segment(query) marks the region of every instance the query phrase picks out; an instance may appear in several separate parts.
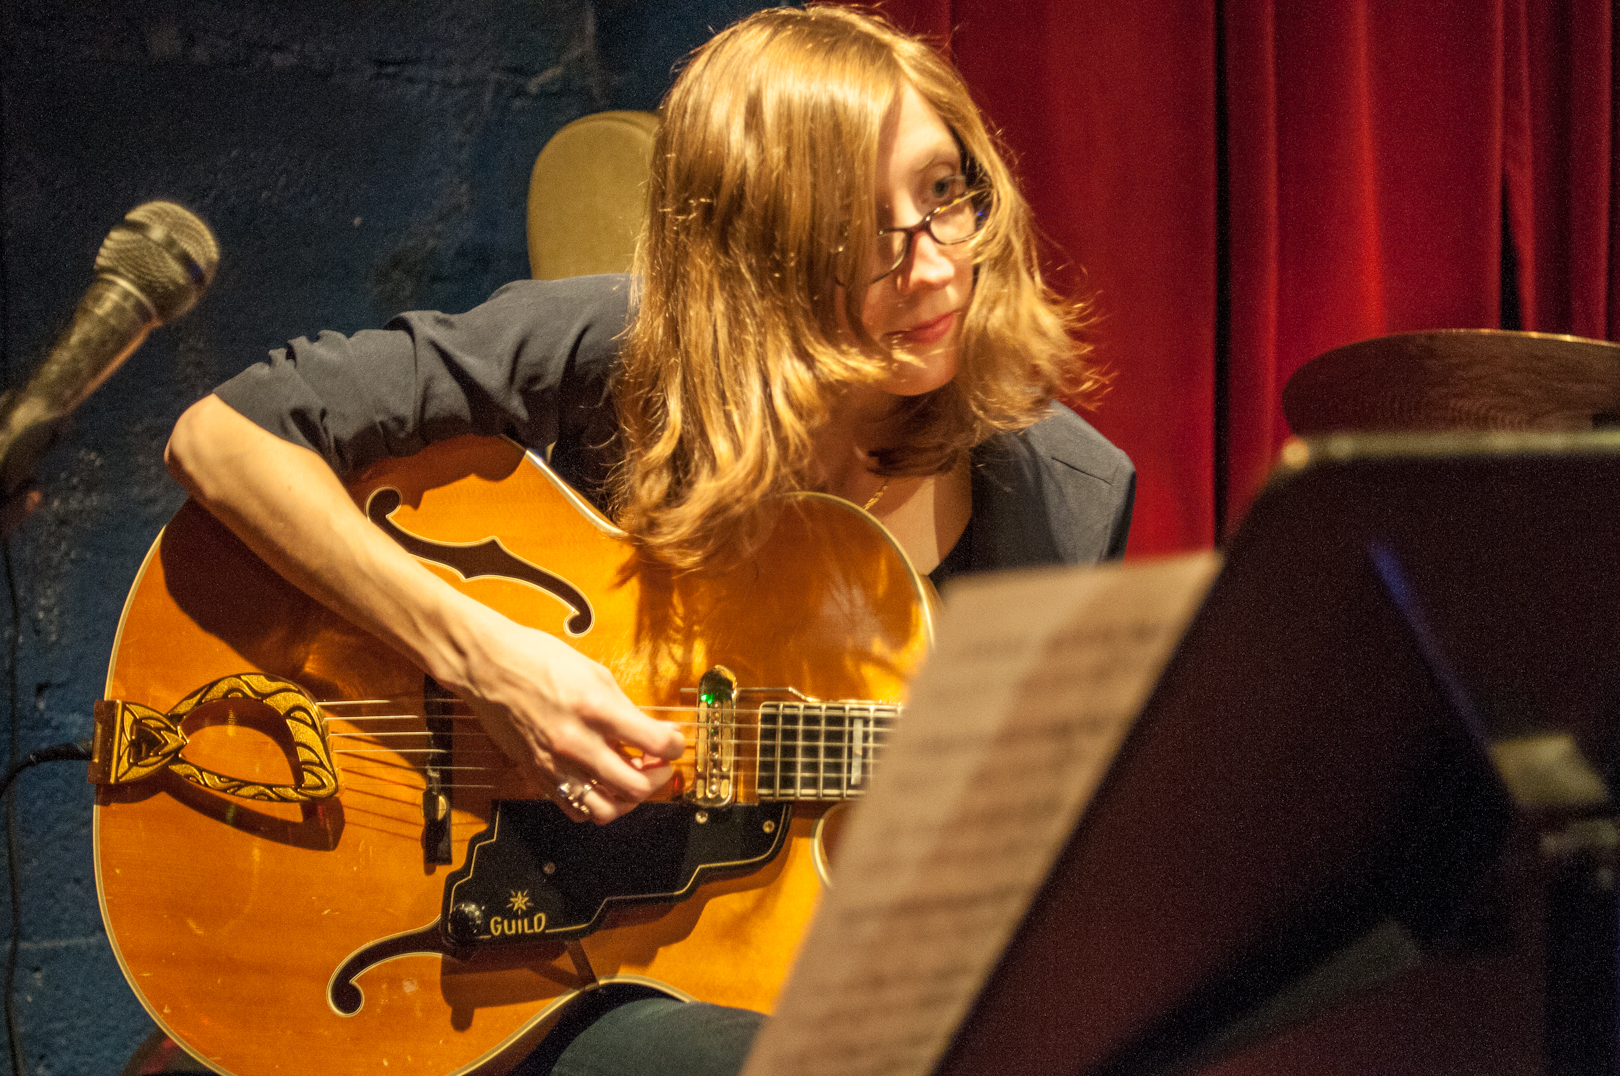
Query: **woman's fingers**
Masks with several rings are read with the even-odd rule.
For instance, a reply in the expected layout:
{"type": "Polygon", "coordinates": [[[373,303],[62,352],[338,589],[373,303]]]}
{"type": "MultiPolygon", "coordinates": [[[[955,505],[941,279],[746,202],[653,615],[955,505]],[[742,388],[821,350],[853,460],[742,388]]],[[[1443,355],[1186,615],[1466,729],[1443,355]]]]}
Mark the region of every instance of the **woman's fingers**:
{"type": "Polygon", "coordinates": [[[465,690],[491,737],[525,778],[577,820],[612,821],[667,784],[674,771],[668,763],[681,757],[687,746],[678,728],[644,714],[622,691],[607,669],[552,636],[506,622],[497,642],[490,644],[465,690]]]}
{"type": "MultiPolygon", "coordinates": [[[[614,795],[609,787],[595,780],[564,777],[548,797],[575,820],[605,823],[626,813],[637,805],[640,800],[627,800],[614,795]]],[[[666,764],[658,768],[666,773],[671,772],[666,764]]]]}

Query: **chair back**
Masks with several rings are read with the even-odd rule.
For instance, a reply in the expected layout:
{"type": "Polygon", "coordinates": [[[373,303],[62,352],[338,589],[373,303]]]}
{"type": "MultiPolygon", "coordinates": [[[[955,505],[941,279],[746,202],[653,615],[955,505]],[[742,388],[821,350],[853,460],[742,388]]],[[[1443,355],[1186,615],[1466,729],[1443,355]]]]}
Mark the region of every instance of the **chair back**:
{"type": "Polygon", "coordinates": [[[657,119],[651,112],[609,111],[581,117],[559,130],[541,151],[532,169],[527,212],[527,234],[532,276],[543,279],[628,271],[645,213],[645,188],[657,119]]]}

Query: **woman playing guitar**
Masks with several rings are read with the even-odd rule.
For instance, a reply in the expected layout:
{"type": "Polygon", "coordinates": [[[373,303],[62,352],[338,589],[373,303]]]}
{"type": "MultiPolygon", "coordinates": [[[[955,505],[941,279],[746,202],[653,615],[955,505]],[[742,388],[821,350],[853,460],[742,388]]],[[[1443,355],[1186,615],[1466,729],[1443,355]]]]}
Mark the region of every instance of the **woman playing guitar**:
{"type": "MultiPolygon", "coordinates": [[[[770,531],[781,493],[820,489],[864,506],[888,527],[917,568],[938,580],[965,570],[1102,559],[1123,551],[1135,478],[1127,458],[1054,398],[1089,396],[1100,384],[1072,336],[1081,310],[1052,296],[1038,272],[1027,206],[955,71],[933,51],[879,20],[838,7],[765,10],[723,31],[691,57],[662,106],[635,276],[513,283],[468,314],[406,313],[381,331],[296,340],[187,410],[174,430],[166,460],[184,487],[285,578],[398,650],[469,704],[535,796],[548,796],[578,822],[608,823],[656,792],[687,745],[671,725],[642,714],[605,670],[553,635],[519,625],[450,587],[361,515],[342,481],[371,463],[462,433],[507,433],[551,451],[552,466],[628,531],[648,555],[677,568],[740,562],[770,531]]],[[[619,1006],[521,1072],[735,1072],[759,1014],[657,999],[619,1006]]]]}

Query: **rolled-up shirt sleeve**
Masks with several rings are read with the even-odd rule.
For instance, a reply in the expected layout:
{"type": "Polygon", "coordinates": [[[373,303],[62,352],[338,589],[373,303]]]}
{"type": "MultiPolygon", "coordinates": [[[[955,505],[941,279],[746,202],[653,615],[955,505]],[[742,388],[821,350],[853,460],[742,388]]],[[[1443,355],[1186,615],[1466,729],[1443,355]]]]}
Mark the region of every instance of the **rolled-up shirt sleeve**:
{"type": "Polygon", "coordinates": [[[569,437],[585,438],[606,407],[606,388],[631,311],[631,277],[599,276],[547,282],[518,281],[501,288],[486,302],[463,314],[416,312],[399,315],[384,328],[345,335],[334,332],[297,338],[215,390],[230,406],[275,435],[318,452],[342,476],[348,477],[381,458],[413,454],[430,443],[463,434],[511,434],[528,446],[544,446],[569,437]]]}

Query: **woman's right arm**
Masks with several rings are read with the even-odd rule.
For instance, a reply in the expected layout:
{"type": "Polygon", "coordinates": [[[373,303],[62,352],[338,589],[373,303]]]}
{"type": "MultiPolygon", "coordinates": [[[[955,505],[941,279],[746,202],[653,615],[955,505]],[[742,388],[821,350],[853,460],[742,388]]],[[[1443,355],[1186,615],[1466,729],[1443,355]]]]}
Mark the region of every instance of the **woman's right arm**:
{"type": "Polygon", "coordinates": [[[314,452],[275,436],[215,396],[206,397],[181,415],[164,455],[173,477],[269,565],[303,591],[387,643],[469,704],[535,795],[548,794],[567,778],[594,780],[599,787],[586,798],[590,819],[607,823],[668,781],[670,767],[657,761],[678,759],[686,744],[675,728],[641,714],[604,669],[550,634],[519,625],[452,588],[366,520],[328,464],[314,452]],[[646,761],[621,754],[618,743],[647,753],[646,761]]]}

